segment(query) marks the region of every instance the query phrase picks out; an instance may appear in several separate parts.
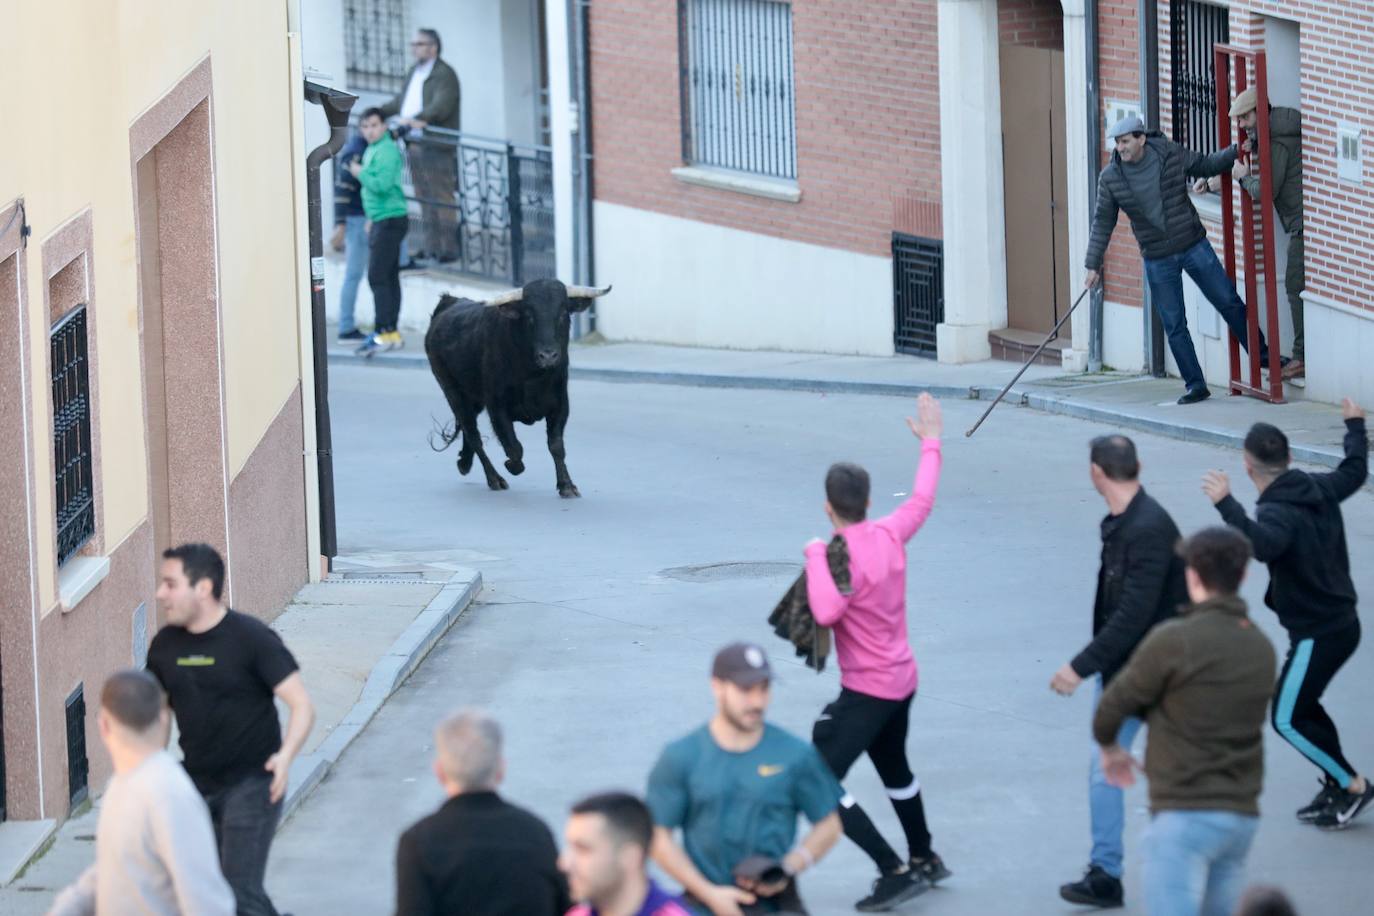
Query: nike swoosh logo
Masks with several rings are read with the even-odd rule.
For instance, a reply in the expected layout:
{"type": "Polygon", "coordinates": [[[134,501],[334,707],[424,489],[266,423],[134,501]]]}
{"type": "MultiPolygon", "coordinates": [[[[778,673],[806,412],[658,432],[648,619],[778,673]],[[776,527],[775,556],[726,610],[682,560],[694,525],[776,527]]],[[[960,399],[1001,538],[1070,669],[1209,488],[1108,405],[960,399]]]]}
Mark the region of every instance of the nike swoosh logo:
{"type": "Polygon", "coordinates": [[[770,777],[781,773],[784,769],[783,765],[758,765],[758,774],[762,777],[770,777]]]}
{"type": "Polygon", "coordinates": [[[1338,824],[1344,824],[1349,822],[1360,808],[1359,799],[1345,811],[1337,811],[1336,817],[1338,824]]]}

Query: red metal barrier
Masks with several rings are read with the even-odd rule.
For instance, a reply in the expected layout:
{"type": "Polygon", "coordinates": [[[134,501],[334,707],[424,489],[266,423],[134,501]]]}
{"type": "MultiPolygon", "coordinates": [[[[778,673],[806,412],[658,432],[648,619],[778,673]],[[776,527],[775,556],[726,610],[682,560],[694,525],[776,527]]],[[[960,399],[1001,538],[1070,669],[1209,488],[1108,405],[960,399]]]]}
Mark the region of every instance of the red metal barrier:
{"type": "MultiPolygon", "coordinates": [[[[1248,383],[1242,380],[1239,341],[1228,331],[1230,367],[1230,393],[1252,396],[1276,403],[1284,402],[1280,363],[1280,346],[1275,259],[1275,236],[1270,163],[1269,118],[1265,53],[1217,43],[1214,47],[1219,142],[1223,148],[1231,143],[1231,88],[1236,95],[1247,88],[1247,62],[1253,66],[1257,103],[1257,121],[1251,154],[1242,154],[1247,161],[1254,161],[1254,152],[1259,151],[1260,194],[1258,201],[1242,190],[1241,244],[1245,278],[1244,299],[1247,305],[1248,383]],[[1269,348],[1269,385],[1263,387],[1258,343],[1259,325],[1257,278],[1263,273],[1266,335],[1269,348]],[[1257,258],[1254,234],[1255,207],[1259,208],[1262,248],[1257,258]]],[[[1224,264],[1233,284],[1236,279],[1236,248],[1230,172],[1222,174],[1221,194],[1224,264]]]]}

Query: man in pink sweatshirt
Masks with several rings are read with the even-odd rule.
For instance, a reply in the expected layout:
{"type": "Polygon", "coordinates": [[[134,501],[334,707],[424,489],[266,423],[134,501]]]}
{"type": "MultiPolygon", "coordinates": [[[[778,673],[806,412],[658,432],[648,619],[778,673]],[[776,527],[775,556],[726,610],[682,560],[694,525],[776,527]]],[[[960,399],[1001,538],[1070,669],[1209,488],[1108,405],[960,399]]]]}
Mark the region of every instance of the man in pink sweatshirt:
{"type": "Polygon", "coordinates": [[[905,746],[910,708],[917,688],[917,669],[908,639],[906,612],[906,546],[932,510],[940,471],[942,419],[939,403],[927,393],[918,398],[918,419],[906,421],[921,443],[921,457],[911,496],[891,514],[875,521],[866,520],[870,490],[869,475],[859,466],[843,463],[832,466],[826,476],[826,513],[849,549],[851,589],[842,594],[830,574],[824,541],[814,540],[805,547],[808,602],[817,623],[832,628],[841,677],[841,695],[824,709],[813,728],[813,743],[841,782],[857,758],[867,752],[883,782],[908,840],[910,857],[903,862],[848,793],[841,799],[840,812],[845,833],[873,859],[880,872],[870,895],[855,903],[860,912],[883,912],[915,897],[951,874],[932,849],[919,785],[908,764],[905,746]]]}

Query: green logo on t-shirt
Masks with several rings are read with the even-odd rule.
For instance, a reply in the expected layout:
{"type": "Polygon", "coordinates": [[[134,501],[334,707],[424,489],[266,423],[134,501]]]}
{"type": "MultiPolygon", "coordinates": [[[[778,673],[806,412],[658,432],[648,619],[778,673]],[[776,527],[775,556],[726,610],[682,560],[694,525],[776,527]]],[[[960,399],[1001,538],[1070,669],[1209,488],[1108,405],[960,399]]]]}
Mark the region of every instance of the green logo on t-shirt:
{"type": "Polygon", "coordinates": [[[190,656],[179,657],[175,660],[178,667],[201,667],[212,666],[216,663],[214,656],[195,655],[190,656]]]}

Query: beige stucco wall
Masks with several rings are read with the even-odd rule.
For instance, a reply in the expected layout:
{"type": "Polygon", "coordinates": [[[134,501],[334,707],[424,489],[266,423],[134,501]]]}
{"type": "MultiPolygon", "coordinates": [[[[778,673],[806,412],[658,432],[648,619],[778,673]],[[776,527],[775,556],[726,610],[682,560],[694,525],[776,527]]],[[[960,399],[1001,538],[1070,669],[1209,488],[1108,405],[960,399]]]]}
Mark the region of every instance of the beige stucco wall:
{"type": "MultiPolygon", "coordinates": [[[[46,0],[42,3],[0,0],[0,52],[10,84],[0,98],[0,116],[13,130],[0,149],[0,202],[23,197],[33,232],[27,252],[32,388],[39,395],[33,414],[37,481],[52,480],[51,459],[42,431],[52,429],[44,361],[49,320],[44,308],[42,240],[84,209],[91,208],[94,232],[92,273],[96,282],[100,453],[104,496],[98,510],[106,553],[118,546],[147,514],[146,464],[138,326],[138,288],[129,129],[134,120],[208,55],[211,64],[220,297],[228,474],[232,481],[294,391],[299,377],[296,307],[297,287],[293,161],[304,153],[291,147],[290,93],[300,91],[288,61],[286,0],[46,0]]],[[[47,610],[56,602],[52,551],[39,550],[40,604],[47,610]]],[[[39,544],[52,543],[54,493],[49,485],[38,492],[39,544]]]]}

